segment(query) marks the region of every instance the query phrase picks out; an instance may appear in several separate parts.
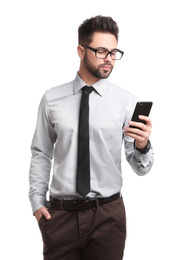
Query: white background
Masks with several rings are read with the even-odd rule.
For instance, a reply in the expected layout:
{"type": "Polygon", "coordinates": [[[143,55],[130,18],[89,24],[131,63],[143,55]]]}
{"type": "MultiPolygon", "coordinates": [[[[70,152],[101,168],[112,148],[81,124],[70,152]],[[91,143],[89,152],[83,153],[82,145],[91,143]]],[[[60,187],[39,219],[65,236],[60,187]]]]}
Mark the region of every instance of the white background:
{"type": "Polygon", "coordinates": [[[133,173],[125,159],[124,152],[122,168],[124,179],[123,193],[127,214],[127,224],[128,232],[124,260],[165,260],[178,259],[193,260],[193,217],[192,204],[193,198],[192,179],[192,125],[193,47],[193,15],[192,1],[184,0],[170,0],[96,1],[35,0],[31,1],[23,0],[12,1],[7,0],[0,3],[0,45],[1,127],[1,176],[0,194],[1,206],[1,255],[6,259],[38,260],[42,259],[42,245],[41,236],[35,219],[32,215],[28,195],[28,174],[31,154],[30,149],[31,141],[35,128],[38,106],[41,98],[46,89],[53,87],[72,80],[79,68],[79,59],[76,52],[77,42],[77,28],[83,20],[99,14],[110,16],[118,23],[120,30],[119,48],[125,52],[123,59],[117,62],[114,70],[109,79],[138,96],[140,100],[152,100],[154,104],[151,114],[153,125],[153,130],[151,138],[155,154],[155,164],[148,176],[140,177],[133,173]]]}

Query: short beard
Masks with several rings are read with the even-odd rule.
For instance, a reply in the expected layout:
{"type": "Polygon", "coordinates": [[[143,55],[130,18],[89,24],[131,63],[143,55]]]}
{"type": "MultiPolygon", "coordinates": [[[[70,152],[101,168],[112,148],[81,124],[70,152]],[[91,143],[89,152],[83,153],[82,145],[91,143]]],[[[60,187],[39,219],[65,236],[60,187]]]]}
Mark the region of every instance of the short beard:
{"type": "Polygon", "coordinates": [[[93,66],[90,62],[87,56],[87,52],[86,51],[85,56],[83,61],[84,63],[84,65],[89,72],[95,77],[99,79],[105,79],[109,77],[113,69],[113,67],[110,63],[106,63],[99,65],[97,69],[93,67],[93,66]],[[107,65],[112,68],[111,69],[110,71],[108,70],[109,71],[104,71],[104,73],[101,73],[100,70],[101,67],[105,65],[107,65]]]}

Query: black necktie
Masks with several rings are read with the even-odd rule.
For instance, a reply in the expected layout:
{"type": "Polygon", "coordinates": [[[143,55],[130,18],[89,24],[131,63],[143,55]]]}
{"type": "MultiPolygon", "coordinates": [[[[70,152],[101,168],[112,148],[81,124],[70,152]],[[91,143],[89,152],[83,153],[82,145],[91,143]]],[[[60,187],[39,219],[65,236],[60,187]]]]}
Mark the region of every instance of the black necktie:
{"type": "Polygon", "coordinates": [[[78,145],[78,161],[77,182],[77,189],[80,194],[84,197],[90,192],[90,163],[89,142],[89,96],[92,91],[93,91],[93,87],[84,86],[82,89],[83,91],[80,108],[79,123],[78,145]]]}

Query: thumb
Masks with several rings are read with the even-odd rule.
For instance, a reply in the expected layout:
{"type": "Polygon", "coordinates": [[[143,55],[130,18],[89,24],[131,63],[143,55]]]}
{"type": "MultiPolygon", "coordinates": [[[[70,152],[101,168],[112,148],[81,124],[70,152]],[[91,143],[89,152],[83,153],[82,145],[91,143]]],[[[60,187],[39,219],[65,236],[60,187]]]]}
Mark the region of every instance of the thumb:
{"type": "Polygon", "coordinates": [[[42,211],[42,213],[47,220],[48,220],[52,217],[51,216],[47,209],[45,207],[42,211]]]}

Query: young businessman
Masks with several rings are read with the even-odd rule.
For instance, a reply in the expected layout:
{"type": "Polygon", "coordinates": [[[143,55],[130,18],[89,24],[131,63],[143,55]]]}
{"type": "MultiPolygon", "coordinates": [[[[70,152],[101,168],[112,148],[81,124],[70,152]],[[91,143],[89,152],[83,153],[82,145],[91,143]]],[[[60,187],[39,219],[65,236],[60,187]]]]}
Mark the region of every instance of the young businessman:
{"type": "Polygon", "coordinates": [[[152,125],[149,117],[142,117],[146,124],[130,122],[137,99],[132,94],[108,81],[107,79],[112,71],[116,60],[120,60],[124,53],[117,48],[119,30],[115,21],[110,17],[96,16],[83,22],[79,28],[79,44],[77,49],[80,60],[80,68],[74,80],[66,84],[50,89],[44,94],[40,104],[36,129],[31,146],[32,154],[30,173],[30,188],[29,195],[33,212],[38,222],[42,235],[44,246],[43,254],[45,260],[121,260],[123,256],[126,234],[126,222],[124,205],[121,195],[122,180],[121,169],[121,147],[124,140],[126,159],[137,174],[144,175],[151,169],[153,162],[153,153],[149,139],[152,125]],[[52,158],[54,158],[53,173],[50,190],[50,200],[46,203],[46,195],[49,183],[52,158]],[[141,130],[129,127],[129,125],[140,127],[141,130]]]}

